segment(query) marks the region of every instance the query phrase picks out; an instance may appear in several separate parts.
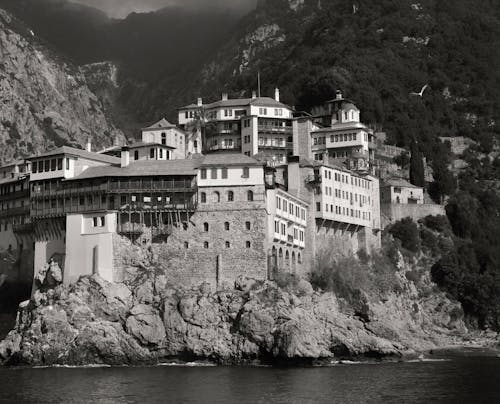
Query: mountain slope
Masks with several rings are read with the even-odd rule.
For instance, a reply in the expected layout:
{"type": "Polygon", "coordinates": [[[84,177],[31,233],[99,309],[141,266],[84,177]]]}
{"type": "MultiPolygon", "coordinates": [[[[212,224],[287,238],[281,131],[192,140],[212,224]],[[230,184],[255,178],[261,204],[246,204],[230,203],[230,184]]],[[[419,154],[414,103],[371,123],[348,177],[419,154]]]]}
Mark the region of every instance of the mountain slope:
{"type": "Polygon", "coordinates": [[[100,102],[90,90],[80,69],[65,61],[40,44],[31,31],[4,11],[0,10],[0,113],[0,141],[2,145],[0,153],[0,160],[4,161],[22,157],[64,144],[71,145],[84,145],[87,139],[91,137],[96,147],[110,144],[115,136],[122,136],[121,132],[115,129],[106,119],[100,102]]]}

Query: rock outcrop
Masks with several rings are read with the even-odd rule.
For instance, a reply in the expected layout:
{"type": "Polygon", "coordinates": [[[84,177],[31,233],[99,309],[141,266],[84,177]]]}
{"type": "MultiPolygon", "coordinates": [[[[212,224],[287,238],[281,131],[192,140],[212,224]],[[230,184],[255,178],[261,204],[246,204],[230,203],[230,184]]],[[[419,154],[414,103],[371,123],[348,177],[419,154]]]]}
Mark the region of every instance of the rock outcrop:
{"type": "Polygon", "coordinates": [[[460,307],[439,293],[423,297],[408,284],[398,293],[391,294],[382,301],[370,298],[363,313],[356,313],[351,306],[331,293],[315,291],[306,280],[295,280],[287,284],[238,279],[233,288],[215,291],[206,283],[195,289],[168,286],[166,277],[153,270],[126,284],[110,284],[97,276],[83,277],[74,286],[59,285],[44,292],[38,290],[31,300],[20,306],[15,328],[0,345],[0,362],[11,365],[150,364],[173,358],[204,359],[220,363],[244,363],[250,361],[306,361],[337,358],[398,358],[406,354],[464,342],[467,331],[460,316],[460,307]]]}
{"type": "Polygon", "coordinates": [[[0,9],[0,141],[2,145],[0,153],[0,162],[30,155],[61,145],[83,146],[90,137],[97,148],[111,143],[114,137],[122,137],[121,131],[115,129],[105,116],[101,102],[89,88],[84,75],[79,68],[64,60],[41,42],[30,29],[4,11],[0,9]]]}

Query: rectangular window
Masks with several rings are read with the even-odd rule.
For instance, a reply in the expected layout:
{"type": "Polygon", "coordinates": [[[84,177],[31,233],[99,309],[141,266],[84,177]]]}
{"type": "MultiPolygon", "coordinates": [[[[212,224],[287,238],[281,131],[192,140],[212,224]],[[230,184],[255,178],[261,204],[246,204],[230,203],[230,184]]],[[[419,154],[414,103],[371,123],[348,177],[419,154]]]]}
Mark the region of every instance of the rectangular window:
{"type": "Polygon", "coordinates": [[[69,158],[66,158],[66,170],[69,170],[70,168],[70,162],[69,158]]]}
{"type": "Polygon", "coordinates": [[[201,175],[201,179],[206,179],[207,177],[207,170],[205,169],[201,169],[200,173],[201,175]]]}
{"type": "Polygon", "coordinates": [[[228,169],[226,168],[222,168],[222,179],[227,179],[228,177],[228,169]]]}
{"type": "Polygon", "coordinates": [[[249,178],[250,174],[249,176],[249,169],[248,167],[244,167],[243,170],[242,178],[249,178]]]}
{"type": "Polygon", "coordinates": [[[211,179],[217,179],[217,169],[215,168],[214,167],[211,171],[211,179]]]}
{"type": "Polygon", "coordinates": [[[32,166],[32,171],[33,173],[37,173],[38,169],[38,165],[37,162],[34,162],[32,166]]]}
{"type": "Polygon", "coordinates": [[[50,160],[45,160],[44,163],[44,170],[45,172],[49,172],[50,170],[50,160]]]}
{"type": "Polygon", "coordinates": [[[318,212],[321,211],[321,204],[322,203],[318,202],[316,204],[316,209],[318,212]]]}
{"type": "Polygon", "coordinates": [[[57,161],[56,159],[52,159],[51,162],[51,171],[55,171],[57,167],[57,161]]]}

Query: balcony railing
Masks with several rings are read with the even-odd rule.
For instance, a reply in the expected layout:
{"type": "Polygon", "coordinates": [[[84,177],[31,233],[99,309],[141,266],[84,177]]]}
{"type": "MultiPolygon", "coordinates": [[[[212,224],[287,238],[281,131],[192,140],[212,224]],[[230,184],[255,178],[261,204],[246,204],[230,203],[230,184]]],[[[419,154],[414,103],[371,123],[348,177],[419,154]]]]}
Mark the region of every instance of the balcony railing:
{"type": "Polygon", "coordinates": [[[27,223],[23,224],[17,224],[13,225],[13,232],[19,234],[29,234],[33,233],[34,228],[34,224],[32,223],[27,223]]]}
{"type": "Polygon", "coordinates": [[[0,210],[0,218],[15,216],[25,215],[29,215],[30,211],[30,207],[28,206],[24,206],[22,207],[17,207],[4,210],[0,210]]]}
{"type": "Polygon", "coordinates": [[[287,134],[291,134],[293,130],[291,126],[280,126],[262,125],[258,125],[258,131],[264,133],[274,133],[287,134]]]}

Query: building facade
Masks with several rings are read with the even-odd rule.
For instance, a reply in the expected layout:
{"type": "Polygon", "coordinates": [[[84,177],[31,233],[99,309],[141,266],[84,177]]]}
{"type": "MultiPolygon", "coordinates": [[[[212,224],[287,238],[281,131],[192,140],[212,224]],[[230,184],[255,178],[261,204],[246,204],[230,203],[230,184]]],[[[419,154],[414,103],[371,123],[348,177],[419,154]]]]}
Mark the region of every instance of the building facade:
{"type": "Polygon", "coordinates": [[[252,98],[234,99],[229,99],[227,94],[223,94],[221,100],[205,105],[200,98],[197,103],[179,108],[178,113],[179,126],[188,132],[193,131],[198,131],[198,138],[203,138],[203,149],[205,153],[225,151],[239,152],[247,156],[254,156],[259,154],[261,160],[268,161],[278,165],[285,164],[288,156],[293,154],[293,137],[292,124],[293,112],[290,107],[280,102],[280,91],[276,88],[274,98],[268,97],[258,97],[254,92],[252,98]]]}

